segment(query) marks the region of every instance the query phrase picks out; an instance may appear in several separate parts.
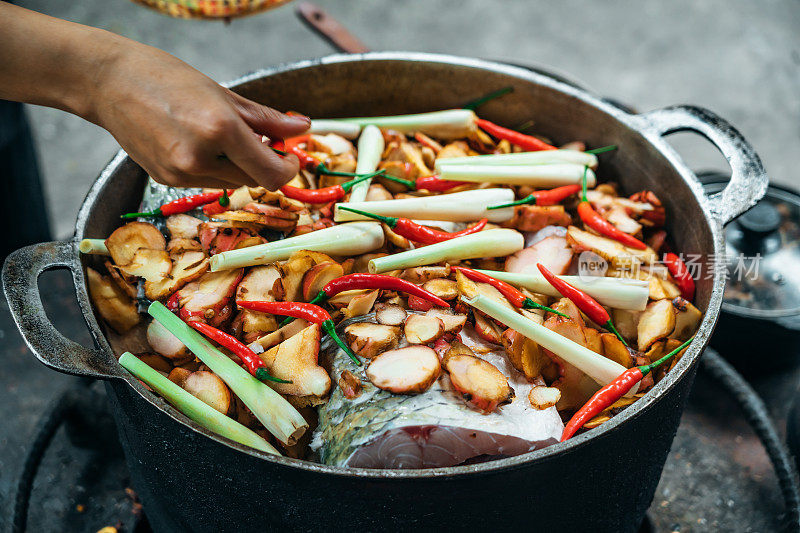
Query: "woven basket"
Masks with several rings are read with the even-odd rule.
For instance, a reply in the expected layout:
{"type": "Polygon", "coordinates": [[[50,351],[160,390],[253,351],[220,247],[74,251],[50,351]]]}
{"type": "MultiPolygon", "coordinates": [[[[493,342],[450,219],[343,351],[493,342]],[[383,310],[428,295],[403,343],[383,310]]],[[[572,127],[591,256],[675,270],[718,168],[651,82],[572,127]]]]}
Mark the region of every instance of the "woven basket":
{"type": "Polygon", "coordinates": [[[277,7],[292,0],[132,0],[136,3],[144,5],[169,16],[181,18],[216,19],[227,19],[249,15],[277,7]]]}

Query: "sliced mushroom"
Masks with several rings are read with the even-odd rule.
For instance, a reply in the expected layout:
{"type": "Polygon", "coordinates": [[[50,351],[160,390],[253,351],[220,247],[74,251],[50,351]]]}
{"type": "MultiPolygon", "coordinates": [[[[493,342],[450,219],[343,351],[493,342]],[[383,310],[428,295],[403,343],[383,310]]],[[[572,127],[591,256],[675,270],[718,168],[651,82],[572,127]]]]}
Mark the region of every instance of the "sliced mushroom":
{"type": "MultiPolygon", "coordinates": [[[[543,368],[551,363],[550,359],[544,354],[541,348],[537,343],[514,330],[510,328],[502,333],[501,340],[503,345],[508,355],[509,360],[514,368],[523,373],[528,380],[533,380],[541,374],[543,368]]],[[[539,315],[538,323],[542,324],[542,319],[539,315]]]]}
{"type": "Polygon", "coordinates": [[[443,321],[433,316],[426,315],[410,314],[406,320],[404,326],[404,334],[409,343],[414,344],[427,344],[435,341],[443,335],[445,331],[443,321]]]}
{"type": "Polygon", "coordinates": [[[145,293],[148,298],[152,300],[161,300],[187,284],[200,278],[209,269],[209,260],[202,251],[186,251],[173,258],[172,265],[172,269],[169,275],[162,280],[155,282],[145,282],[145,293]]]}
{"type": "Polygon", "coordinates": [[[381,291],[376,289],[361,295],[358,295],[352,298],[344,311],[344,318],[351,318],[365,315],[371,312],[371,310],[380,292],[381,291]]]}
{"type": "Polygon", "coordinates": [[[403,271],[400,277],[414,283],[424,283],[430,280],[438,278],[447,278],[451,272],[450,266],[421,266],[407,269],[403,271]]]}
{"type": "Polygon", "coordinates": [[[627,247],[616,241],[581,230],[574,226],[569,226],[567,233],[567,240],[576,252],[591,250],[616,266],[629,266],[642,263],[649,264],[656,262],[658,258],[654,251],[650,248],[642,250],[627,247]]]}
{"type": "Polygon", "coordinates": [[[445,300],[451,300],[456,298],[459,293],[458,287],[456,281],[445,278],[439,278],[426,281],[422,288],[445,300]]]}
{"type": "Polygon", "coordinates": [[[133,300],[126,294],[109,278],[101,275],[92,268],[87,268],[87,276],[90,296],[95,308],[102,318],[118,333],[125,333],[139,323],[140,316],[133,300]]]}
{"type": "Polygon", "coordinates": [[[628,347],[626,347],[618,337],[612,333],[601,333],[600,337],[603,344],[604,353],[605,357],[614,361],[627,368],[634,366],[634,355],[628,347]]]}
{"type": "Polygon", "coordinates": [[[166,250],[166,240],[159,230],[151,224],[135,221],[118,228],[106,239],[105,243],[114,262],[118,266],[128,265],[133,259],[136,252],[141,249],[158,250],[166,250]]]}
{"type": "Polygon", "coordinates": [[[146,334],[148,343],[154,351],[173,362],[185,360],[191,354],[186,346],[165,327],[161,323],[156,320],[152,320],[147,328],[146,334]]]}
{"type": "Polygon", "coordinates": [[[226,415],[231,407],[231,392],[222,380],[217,376],[211,372],[205,371],[196,371],[185,377],[182,384],[182,388],[218,411],[226,415]]]}
{"type": "Polygon", "coordinates": [[[536,385],[528,392],[528,399],[532,407],[538,410],[543,410],[555,406],[561,398],[561,392],[558,388],[536,385]]]}
{"type": "Polygon", "coordinates": [[[467,315],[454,313],[449,309],[433,308],[426,312],[426,316],[434,317],[442,321],[445,333],[458,333],[465,324],[467,319],[467,315]]]}
{"type": "Polygon", "coordinates": [[[668,337],[681,341],[685,341],[695,333],[699,327],[700,322],[702,318],[702,314],[697,307],[687,300],[681,297],[676,297],[671,301],[676,313],[674,330],[668,337]]]}
{"type": "Polygon", "coordinates": [[[400,349],[387,351],[374,358],[366,370],[367,378],[378,388],[399,394],[410,394],[424,392],[434,383],[441,373],[441,366],[438,357],[433,349],[423,345],[411,345],[400,349]]]}
{"type": "Polygon", "coordinates": [[[398,326],[403,324],[407,316],[406,310],[401,306],[394,304],[376,304],[376,320],[381,324],[391,326],[398,326]]]}
{"type": "Polygon", "coordinates": [[[640,351],[646,351],[654,342],[667,337],[673,332],[676,323],[675,312],[671,300],[658,300],[660,301],[651,302],[643,312],[640,318],[637,329],[638,337],[638,346],[640,351]]]}
{"type": "Polygon", "coordinates": [[[490,363],[475,356],[461,354],[447,357],[445,366],[453,386],[456,390],[462,394],[466,402],[486,413],[492,412],[500,405],[510,402],[514,396],[514,392],[508,383],[506,376],[490,363]]]}
{"type": "Polygon", "coordinates": [[[320,325],[312,324],[304,329],[299,333],[289,338],[260,355],[272,375],[281,379],[293,381],[290,383],[269,383],[277,392],[294,396],[322,398],[331,390],[331,379],[327,372],[317,364],[320,341],[320,325]]]}
{"type": "Polygon", "coordinates": [[[302,283],[302,294],[303,300],[307,302],[313,299],[322,289],[329,282],[343,275],[343,268],[339,263],[332,261],[324,261],[315,265],[304,275],[302,283]]]}
{"type": "Polygon", "coordinates": [[[184,213],[170,216],[166,218],[166,227],[170,234],[171,239],[176,239],[180,238],[184,239],[193,240],[198,238],[199,227],[204,221],[184,213]]]}
{"type": "Polygon", "coordinates": [[[107,260],[104,264],[112,279],[123,292],[131,298],[137,298],[138,294],[136,286],[123,276],[118,267],[115,266],[112,262],[107,260]]]}
{"type": "Polygon", "coordinates": [[[395,348],[399,342],[400,336],[400,330],[398,327],[372,323],[368,322],[358,322],[347,326],[344,331],[346,340],[351,349],[359,356],[368,359],[372,359],[382,352],[395,348]]]}
{"type": "Polygon", "coordinates": [[[171,256],[175,256],[186,251],[202,251],[203,249],[199,241],[193,239],[183,238],[172,238],[167,245],[167,251],[171,256]]]}

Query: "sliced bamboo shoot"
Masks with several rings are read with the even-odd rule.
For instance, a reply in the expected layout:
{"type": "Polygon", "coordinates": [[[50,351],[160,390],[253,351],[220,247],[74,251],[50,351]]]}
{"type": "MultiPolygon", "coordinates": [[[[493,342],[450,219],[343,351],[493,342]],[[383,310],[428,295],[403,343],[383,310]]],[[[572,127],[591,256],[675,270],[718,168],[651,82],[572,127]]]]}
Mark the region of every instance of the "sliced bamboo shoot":
{"type": "Polygon", "coordinates": [[[435,164],[435,170],[440,173],[442,166],[463,165],[515,166],[524,165],[567,164],[575,164],[596,168],[598,161],[595,155],[577,151],[560,149],[562,150],[549,150],[533,152],[526,152],[450,158],[437,160],[435,164]]]}
{"type": "Polygon", "coordinates": [[[507,229],[491,229],[430,245],[424,247],[370,260],[368,268],[370,273],[380,273],[398,269],[404,269],[447,261],[452,261],[476,258],[508,256],[522,249],[524,245],[524,238],[518,231],[507,229]]]}
{"type": "MultiPolygon", "coordinates": [[[[519,314],[509,310],[499,303],[483,295],[478,295],[472,298],[464,298],[465,302],[539,344],[542,347],[554,353],[601,385],[606,385],[619,376],[626,368],[583,346],[519,314]]],[[[638,389],[638,385],[631,389],[627,395],[635,394],[638,389]]]]}
{"type": "Polygon", "coordinates": [[[507,188],[492,188],[431,196],[367,202],[348,202],[337,204],[334,214],[334,221],[339,222],[355,220],[366,220],[366,217],[348,211],[340,210],[339,205],[386,216],[410,218],[416,220],[437,220],[457,222],[473,222],[485,217],[491,222],[499,223],[509,220],[513,217],[514,211],[512,207],[488,211],[486,207],[507,203],[514,202],[514,192],[507,188]]]}
{"type": "Polygon", "coordinates": [[[118,363],[155,391],[187,417],[210,430],[231,440],[271,454],[280,455],[278,451],[263,438],[251,430],[216,410],[180,387],[140,360],[129,352],[124,352],[118,363]]]}
{"type": "MultiPolygon", "coordinates": [[[[571,276],[558,276],[559,278],[584,291],[604,305],[613,308],[633,310],[644,310],[648,303],[649,291],[649,283],[646,281],[607,277],[571,276]]],[[[540,273],[531,271],[525,274],[486,270],[478,270],[484,273],[517,286],[526,288],[533,292],[555,297],[562,296],[545,279],[540,273]]]]}
{"type": "Polygon", "coordinates": [[[361,126],[373,125],[382,128],[387,128],[403,133],[412,133],[419,132],[440,139],[456,139],[466,137],[475,130],[475,114],[471,110],[461,109],[452,109],[441,111],[406,115],[375,117],[364,117],[340,119],[345,122],[357,124],[361,126]]]}
{"type": "Polygon", "coordinates": [[[308,424],[300,413],[274,390],[257,379],[216,348],[200,334],[194,330],[159,302],[152,302],[147,312],[163,325],[184,344],[213,372],[225,382],[242,402],[251,410],[254,415],[278,440],[287,445],[295,444],[297,440],[308,428],[308,424]]]}
{"type": "MultiPolygon", "coordinates": [[[[439,175],[444,180],[462,181],[516,185],[526,185],[541,188],[548,188],[582,183],[585,166],[576,164],[555,164],[516,166],[500,165],[469,165],[463,164],[449,165],[446,159],[441,161],[439,175]]],[[[594,187],[596,183],[595,173],[590,169],[586,169],[587,187],[594,187]]]]}
{"type": "Polygon", "coordinates": [[[365,222],[357,222],[348,224],[342,224],[285,239],[243,249],[227,251],[211,256],[211,270],[216,271],[269,263],[287,259],[297,250],[309,250],[334,255],[358,255],[372,251],[382,246],[384,242],[384,234],[379,223],[365,222]]]}
{"type": "MultiPolygon", "coordinates": [[[[367,174],[375,171],[380,161],[385,145],[382,134],[378,128],[374,126],[366,126],[363,130],[358,141],[358,152],[356,170],[356,174],[367,174]]],[[[364,202],[372,180],[371,178],[355,185],[350,194],[350,202],[364,202]]]]}

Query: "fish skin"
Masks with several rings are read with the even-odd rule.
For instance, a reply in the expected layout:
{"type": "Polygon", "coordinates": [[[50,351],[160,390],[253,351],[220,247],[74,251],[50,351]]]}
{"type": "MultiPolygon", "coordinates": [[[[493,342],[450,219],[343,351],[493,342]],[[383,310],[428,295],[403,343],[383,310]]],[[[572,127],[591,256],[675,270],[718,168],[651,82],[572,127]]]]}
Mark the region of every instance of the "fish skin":
{"type": "Polygon", "coordinates": [[[426,392],[414,395],[397,395],[377,388],[367,380],[364,367],[356,368],[345,354],[326,338],[320,354],[327,361],[335,381],[343,370],[350,370],[362,381],[363,389],[358,398],[347,400],[339,386],[333,390],[327,403],[319,408],[319,425],[313,436],[311,447],[319,461],[327,465],[372,468],[423,468],[451,466],[482,456],[514,456],[558,442],[563,429],[563,422],[554,407],[543,410],[535,410],[526,398],[532,386],[545,384],[540,379],[535,383],[529,383],[524,376],[513,368],[502,350],[476,355],[492,363],[506,376],[515,392],[515,400],[492,413],[484,414],[468,406],[459,393],[454,390],[445,372],[426,392]]]}

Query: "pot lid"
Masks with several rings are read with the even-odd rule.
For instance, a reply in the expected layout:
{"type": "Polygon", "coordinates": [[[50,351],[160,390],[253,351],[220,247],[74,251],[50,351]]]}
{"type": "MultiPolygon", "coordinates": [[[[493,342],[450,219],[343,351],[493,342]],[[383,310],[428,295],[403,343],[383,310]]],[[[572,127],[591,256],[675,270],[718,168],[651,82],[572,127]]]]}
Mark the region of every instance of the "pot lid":
{"type": "MultiPolygon", "coordinates": [[[[791,316],[800,314],[800,195],[792,190],[781,187],[770,185],[763,199],[750,210],[726,226],[724,230],[726,241],[726,252],[724,258],[715,258],[718,265],[726,265],[728,278],[723,300],[723,308],[727,311],[751,317],[776,318],[791,316]]],[[[729,176],[715,172],[705,172],[697,174],[708,194],[720,192],[728,182],[729,176]]]]}

